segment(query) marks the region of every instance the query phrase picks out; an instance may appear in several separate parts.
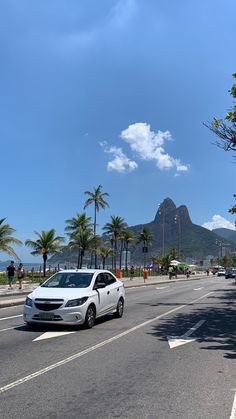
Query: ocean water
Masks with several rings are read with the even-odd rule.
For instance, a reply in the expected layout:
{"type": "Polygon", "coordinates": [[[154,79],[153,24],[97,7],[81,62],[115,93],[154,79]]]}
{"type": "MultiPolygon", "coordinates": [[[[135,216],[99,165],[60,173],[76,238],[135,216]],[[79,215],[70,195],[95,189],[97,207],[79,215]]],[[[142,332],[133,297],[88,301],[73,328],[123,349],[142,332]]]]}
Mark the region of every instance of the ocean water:
{"type": "MultiPolygon", "coordinates": [[[[36,271],[40,270],[40,266],[42,270],[43,268],[43,262],[41,263],[37,263],[27,262],[21,261],[23,264],[26,271],[30,271],[33,267],[36,271]]],[[[0,271],[5,271],[6,267],[9,265],[10,261],[9,259],[8,261],[4,261],[0,262],[0,271]]],[[[47,263],[47,270],[49,267],[53,270],[55,267],[58,268],[58,265],[53,265],[49,263],[47,263]]],[[[20,262],[14,261],[16,267],[18,267],[19,263],[20,262]]]]}

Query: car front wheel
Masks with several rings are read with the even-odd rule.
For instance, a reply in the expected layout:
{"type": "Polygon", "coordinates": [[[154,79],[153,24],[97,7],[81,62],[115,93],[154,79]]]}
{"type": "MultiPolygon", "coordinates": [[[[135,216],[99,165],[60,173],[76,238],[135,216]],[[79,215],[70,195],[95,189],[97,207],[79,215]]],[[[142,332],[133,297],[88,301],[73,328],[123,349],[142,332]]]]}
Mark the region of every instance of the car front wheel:
{"type": "Polygon", "coordinates": [[[87,310],[85,321],[85,327],[88,328],[92,328],[94,325],[96,317],[96,314],[94,306],[90,305],[87,310]]]}
{"type": "Polygon", "coordinates": [[[123,316],[124,308],[124,302],[123,298],[120,298],[117,304],[117,306],[115,314],[116,317],[121,318],[123,316]]]}

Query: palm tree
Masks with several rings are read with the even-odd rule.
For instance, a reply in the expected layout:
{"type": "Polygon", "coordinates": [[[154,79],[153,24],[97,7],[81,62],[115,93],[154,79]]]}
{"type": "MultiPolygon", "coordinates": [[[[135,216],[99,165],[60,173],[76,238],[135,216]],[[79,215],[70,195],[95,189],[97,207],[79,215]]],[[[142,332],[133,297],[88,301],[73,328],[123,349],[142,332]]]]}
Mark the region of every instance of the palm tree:
{"type": "Polygon", "coordinates": [[[69,233],[65,233],[69,236],[70,240],[70,243],[74,243],[75,245],[77,242],[78,246],[74,245],[75,246],[67,246],[64,248],[76,248],[78,251],[77,268],[79,268],[81,263],[81,243],[80,243],[78,245],[78,241],[80,242],[81,235],[81,230],[87,231],[87,229],[91,235],[91,231],[92,232],[90,223],[91,217],[87,217],[85,213],[79,214],[81,213],[77,213],[76,216],[71,219],[66,220],[67,225],[64,230],[68,232],[69,233]],[[79,236],[79,240],[78,237],[77,236],[79,236]]]}
{"type": "MultiPolygon", "coordinates": [[[[109,194],[105,192],[106,193],[102,193],[102,187],[100,184],[96,189],[95,187],[93,192],[89,191],[85,191],[84,193],[90,197],[85,201],[84,208],[84,209],[88,206],[92,204],[94,205],[94,227],[93,231],[95,237],[96,233],[97,217],[97,213],[100,209],[104,209],[110,205],[105,201],[104,197],[109,196],[109,194]]],[[[97,268],[97,256],[95,251],[95,268],[97,268]]]]}
{"type": "Polygon", "coordinates": [[[110,234],[112,239],[114,254],[114,269],[116,269],[116,265],[117,247],[117,243],[118,239],[123,231],[127,228],[127,224],[122,217],[118,216],[111,216],[111,222],[106,224],[103,228],[106,234],[110,234]]]}
{"type": "Polygon", "coordinates": [[[137,243],[141,243],[143,244],[144,262],[144,268],[146,265],[146,255],[148,251],[148,245],[152,243],[154,240],[154,238],[152,234],[151,235],[147,227],[143,227],[141,231],[139,233],[137,239],[137,243]]]}
{"type": "Polygon", "coordinates": [[[60,236],[56,236],[56,232],[55,229],[51,229],[47,231],[44,231],[44,230],[40,233],[36,231],[34,232],[38,238],[34,240],[29,239],[25,241],[25,245],[30,247],[34,250],[30,253],[33,255],[42,255],[43,259],[43,275],[45,278],[46,274],[46,265],[48,257],[48,256],[58,252],[62,250],[62,244],[64,240],[64,238],[60,236]]]}
{"type": "Polygon", "coordinates": [[[76,229],[80,227],[85,228],[85,229],[90,227],[91,226],[90,221],[91,221],[91,217],[87,217],[85,213],[79,214],[81,213],[76,213],[76,216],[70,219],[68,219],[65,221],[68,225],[65,227],[65,231],[69,233],[67,233],[70,237],[70,234],[76,231],[76,229]]]}
{"type": "Polygon", "coordinates": [[[129,245],[133,240],[134,242],[135,238],[131,230],[125,229],[121,234],[124,242],[125,256],[125,267],[126,273],[128,270],[128,257],[129,245]]]}
{"type": "Polygon", "coordinates": [[[12,228],[9,224],[4,223],[6,219],[7,218],[2,218],[4,219],[0,219],[0,251],[5,252],[11,256],[13,256],[18,259],[20,259],[19,258],[13,249],[10,245],[13,244],[21,245],[23,243],[22,242],[14,237],[12,237],[12,235],[16,230],[12,228]]]}
{"type": "Polygon", "coordinates": [[[102,265],[104,270],[105,268],[106,259],[110,256],[113,256],[114,252],[112,248],[104,246],[101,246],[99,249],[99,253],[97,253],[101,256],[102,260],[102,265]]]}
{"type": "Polygon", "coordinates": [[[85,229],[81,227],[78,227],[76,231],[72,234],[71,232],[70,241],[66,247],[66,248],[73,249],[78,249],[78,256],[77,269],[78,269],[82,268],[83,262],[83,258],[86,250],[88,250],[96,244],[98,240],[98,236],[94,236],[94,235],[91,230],[92,229],[85,229]]]}

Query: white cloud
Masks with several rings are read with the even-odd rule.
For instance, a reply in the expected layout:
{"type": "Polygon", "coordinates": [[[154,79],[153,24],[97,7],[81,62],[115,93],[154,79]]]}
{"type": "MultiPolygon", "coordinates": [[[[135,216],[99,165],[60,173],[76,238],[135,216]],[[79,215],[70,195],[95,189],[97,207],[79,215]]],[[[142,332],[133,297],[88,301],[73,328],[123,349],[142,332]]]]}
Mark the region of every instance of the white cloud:
{"type": "Polygon", "coordinates": [[[218,228],[225,228],[229,229],[236,230],[236,228],[234,224],[227,220],[223,217],[219,215],[214,215],[212,218],[212,220],[208,222],[206,222],[201,226],[207,229],[212,230],[218,228]]]}
{"type": "Polygon", "coordinates": [[[114,155],[112,160],[108,162],[107,166],[107,170],[110,171],[116,171],[121,173],[130,172],[136,169],[137,169],[138,165],[135,161],[131,160],[123,153],[122,149],[114,146],[108,146],[106,142],[101,142],[100,144],[103,148],[106,153],[114,155]]]}
{"type": "Polygon", "coordinates": [[[155,160],[157,167],[161,170],[175,168],[179,174],[179,172],[188,171],[189,168],[188,165],[182,164],[180,160],[173,157],[168,154],[164,149],[165,142],[172,139],[171,135],[169,131],[164,132],[160,130],[156,133],[150,129],[150,125],[146,123],[136,123],[131,125],[125,130],[123,130],[120,136],[123,140],[129,144],[131,149],[140,159],[148,161],[155,160]]]}

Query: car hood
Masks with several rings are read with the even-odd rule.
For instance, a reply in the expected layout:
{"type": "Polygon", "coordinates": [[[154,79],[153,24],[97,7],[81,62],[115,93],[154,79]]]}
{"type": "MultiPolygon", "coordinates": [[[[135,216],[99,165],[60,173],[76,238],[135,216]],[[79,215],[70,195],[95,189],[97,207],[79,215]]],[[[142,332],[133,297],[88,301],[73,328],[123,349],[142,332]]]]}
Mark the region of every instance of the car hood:
{"type": "Polygon", "coordinates": [[[38,298],[48,298],[53,299],[58,298],[66,300],[72,299],[81,298],[85,296],[90,296],[95,293],[89,288],[53,288],[41,287],[37,287],[30,295],[29,293],[29,297],[33,299],[38,298]]]}

